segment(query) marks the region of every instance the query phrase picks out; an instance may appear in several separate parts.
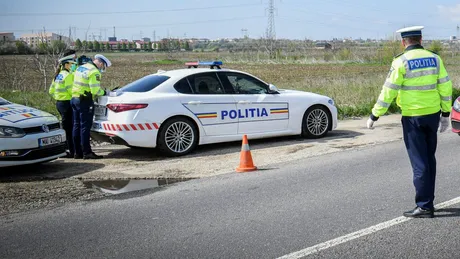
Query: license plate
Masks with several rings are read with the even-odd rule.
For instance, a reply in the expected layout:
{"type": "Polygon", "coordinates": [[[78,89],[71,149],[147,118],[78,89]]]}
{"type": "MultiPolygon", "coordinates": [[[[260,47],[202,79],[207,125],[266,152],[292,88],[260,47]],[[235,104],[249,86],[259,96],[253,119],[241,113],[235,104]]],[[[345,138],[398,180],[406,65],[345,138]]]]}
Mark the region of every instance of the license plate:
{"type": "Polygon", "coordinates": [[[41,138],[37,141],[39,141],[39,145],[40,147],[47,146],[55,144],[58,144],[62,142],[62,140],[61,135],[55,135],[57,136],[53,136],[44,138],[41,138]]]}
{"type": "Polygon", "coordinates": [[[94,110],[94,114],[97,116],[106,116],[107,108],[104,106],[99,105],[95,105],[94,110]]]}

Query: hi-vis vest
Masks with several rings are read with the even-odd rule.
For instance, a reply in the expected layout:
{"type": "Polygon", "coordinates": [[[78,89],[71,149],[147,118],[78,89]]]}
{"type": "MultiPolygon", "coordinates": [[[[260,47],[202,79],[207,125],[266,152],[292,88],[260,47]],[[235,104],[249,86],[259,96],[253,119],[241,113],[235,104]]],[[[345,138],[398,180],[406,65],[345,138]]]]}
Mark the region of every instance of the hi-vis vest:
{"type": "Polygon", "coordinates": [[[417,45],[408,49],[393,60],[391,68],[377,101],[372,110],[374,116],[379,117],[385,114],[395,97],[397,105],[401,108],[402,116],[419,116],[432,114],[441,111],[446,113],[451,111],[452,101],[452,83],[450,80],[441,58],[436,54],[424,49],[421,45],[417,45]]]}
{"type": "Polygon", "coordinates": [[[72,97],[80,97],[80,95],[88,96],[84,92],[89,92],[92,94],[93,98],[104,95],[104,90],[100,88],[101,73],[93,63],[87,63],[78,67],[74,74],[74,79],[72,91],[72,97]]]}
{"type": "Polygon", "coordinates": [[[62,70],[56,77],[51,85],[49,89],[49,94],[51,94],[55,100],[60,101],[66,101],[71,99],[72,97],[72,92],[73,82],[74,76],[66,70],[62,70]]]}

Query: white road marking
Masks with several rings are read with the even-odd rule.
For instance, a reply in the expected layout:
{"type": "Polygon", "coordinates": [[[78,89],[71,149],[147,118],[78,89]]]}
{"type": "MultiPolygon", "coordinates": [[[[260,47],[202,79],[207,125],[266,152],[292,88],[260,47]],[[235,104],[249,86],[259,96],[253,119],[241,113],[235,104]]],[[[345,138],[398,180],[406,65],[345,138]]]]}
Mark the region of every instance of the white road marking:
{"type": "MultiPolygon", "coordinates": [[[[307,256],[318,252],[347,242],[376,232],[411,220],[414,218],[409,218],[402,216],[373,226],[368,228],[357,231],[334,239],[306,248],[290,254],[279,257],[279,259],[286,259],[299,258],[307,256]]],[[[460,197],[458,197],[453,199],[439,204],[435,206],[436,211],[437,210],[448,207],[455,204],[460,203],[460,197]]]]}

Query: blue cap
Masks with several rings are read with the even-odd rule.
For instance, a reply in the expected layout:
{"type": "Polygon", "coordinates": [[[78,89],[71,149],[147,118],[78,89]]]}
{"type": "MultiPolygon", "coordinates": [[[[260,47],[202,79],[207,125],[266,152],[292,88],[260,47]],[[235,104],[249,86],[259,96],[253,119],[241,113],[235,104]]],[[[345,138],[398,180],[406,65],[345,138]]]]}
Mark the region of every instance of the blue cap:
{"type": "Polygon", "coordinates": [[[413,27],[408,27],[400,29],[397,31],[395,32],[401,33],[401,36],[402,38],[416,36],[422,36],[422,28],[423,30],[424,26],[411,26],[413,27]]]}

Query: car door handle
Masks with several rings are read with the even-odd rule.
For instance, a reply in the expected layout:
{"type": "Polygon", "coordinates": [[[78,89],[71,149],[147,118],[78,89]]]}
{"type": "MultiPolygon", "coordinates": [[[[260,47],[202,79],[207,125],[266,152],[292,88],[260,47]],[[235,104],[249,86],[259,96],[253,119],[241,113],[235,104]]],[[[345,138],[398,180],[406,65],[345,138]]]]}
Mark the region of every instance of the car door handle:
{"type": "Polygon", "coordinates": [[[188,104],[191,105],[198,105],[203,103],[200,101],[189,101],[188,104]]]}
{"type": "Polygon", "coordinates": [[[243,100],[244,101],[239,101],[238,104],[251,104],[251,101],[243,100]]]}

